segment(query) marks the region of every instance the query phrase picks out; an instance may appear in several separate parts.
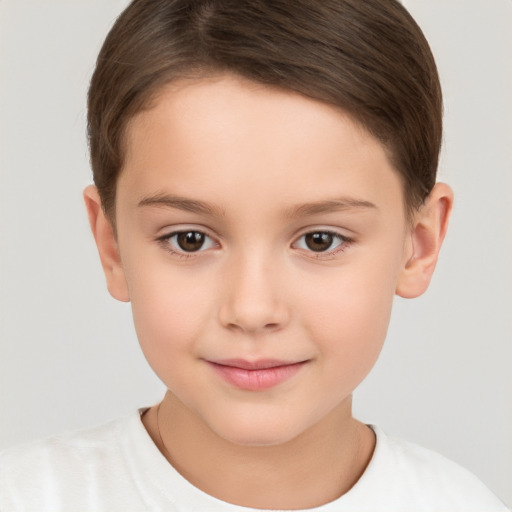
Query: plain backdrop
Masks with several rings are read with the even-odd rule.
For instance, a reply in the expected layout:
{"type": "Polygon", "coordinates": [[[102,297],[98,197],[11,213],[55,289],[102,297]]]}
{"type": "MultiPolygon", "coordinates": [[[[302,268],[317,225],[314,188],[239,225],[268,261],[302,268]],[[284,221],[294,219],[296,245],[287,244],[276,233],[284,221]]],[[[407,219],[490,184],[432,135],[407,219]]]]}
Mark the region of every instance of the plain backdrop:
{"type": "MultiPolygon", "coordinates": [[[[69,429],[98,424],[159,400],[165,391],[143,358],[134,333],[129,305],[115,302],[107,293],[81,198],[82,189],[91,182],[86,143],[85,104],[87,86],[101,42],[126,0],[0,0],[0,313],[1,427],[0,448],[69,429]]],[[[427,35],[437,59],[445,94],[445,140],[439,177],[455,189],[456,203],[451,225],[432,286],[425,296],[415,300],[397,300],[384,351],[373,372],[355,393],[355,414],[366,422],[379,424],[385,431],[435,449],[470,469],[510,506],[512,502],[512,263],[512,236],[510,206],[512,194],[512,6],[511,0],[411,0],[404,2],[427,35]]]]}

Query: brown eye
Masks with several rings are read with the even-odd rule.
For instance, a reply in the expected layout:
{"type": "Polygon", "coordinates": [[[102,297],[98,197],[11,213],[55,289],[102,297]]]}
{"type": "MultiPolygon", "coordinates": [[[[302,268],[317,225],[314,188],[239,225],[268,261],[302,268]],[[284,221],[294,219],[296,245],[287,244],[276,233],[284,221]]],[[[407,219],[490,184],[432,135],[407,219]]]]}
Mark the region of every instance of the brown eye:
{"type": "Polygon", "coordinates": [[[323,252],[329,250],[333,244],[334,238],[333,234],[328,232],[315,232],[313,233],[309,233],[305,235],[305,243],[307,247],[311,250],[315,252],[323,252]]]}
{"type": "Polygon", "coordinates": [[[175,231],[163,236],[158,239],[159,244],[166,250],[172,254],[183,256],[192,256],[196,253],[201,253],[210,249],[214,249],[219,247],[215,240],[204,232],[195,230],[189,230],[187,231],[175,231]]]}
{"type": "Polygon", "coordinates": [[[180,249],[186,252],[194,252],[199,250],[203,247],[205,240],[205,234],[197,231],[191,231],[187,232],[181,232],[176,235],[176,241],[180,249]]]}
{"type": "Polygon", "coordinates": [[[330,255],[334,256],[339,250],[343,250],[351,244],[352,240],[349,238],[341,234],[334,231],[312,231],[301,236],[293,243],[292,247],[306,251],[316,253],[317,257],[330,255]]]}

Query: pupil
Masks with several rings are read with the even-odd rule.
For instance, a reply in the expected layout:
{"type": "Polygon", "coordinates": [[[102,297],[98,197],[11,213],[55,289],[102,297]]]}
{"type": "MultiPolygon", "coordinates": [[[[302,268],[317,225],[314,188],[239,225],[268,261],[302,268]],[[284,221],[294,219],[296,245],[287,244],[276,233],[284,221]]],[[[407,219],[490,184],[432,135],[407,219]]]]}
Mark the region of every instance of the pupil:
{"type": "Polygon", "coordinates": [[[317,252],[321,252],[329,249],[332,244],[333,240],[333,236],[329,233],[323,233],[320,232],[316,233],[311,233],[306,235],[305,239],[307,247],[313,251],[317,252]]]}
{"type": "Polygon", "coordinates": [[[188,252],[192,252],[196,251],[200,249],[204,243],[204,237],[205,235],[199,232],[184,232],[178,234],[177,239],[178,244],[181,249],[188,252]]]}

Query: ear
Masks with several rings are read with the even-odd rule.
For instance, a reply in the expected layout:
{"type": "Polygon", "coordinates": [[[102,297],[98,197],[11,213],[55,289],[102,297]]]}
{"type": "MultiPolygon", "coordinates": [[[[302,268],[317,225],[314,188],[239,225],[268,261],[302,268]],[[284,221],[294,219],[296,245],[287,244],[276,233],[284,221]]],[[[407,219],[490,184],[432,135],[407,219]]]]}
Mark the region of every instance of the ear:
{"type": "Polygon", "coordinates": [[[84,190],[84,199],[92,232],[95,239],[104,273],[106,278],[107,287],[111,295],[116,299],[128,303],[130,299],[116,236],[112,225],[104,213],[99,195],[96,187],[91,185],[84,190]]]}
{"type": "Polygon", "coordinates": [[[407,240],[404,255],[404,263],[397,282],[396,294],[405,298],[413,298],[421,295],[427,290],[437,262],[442,243],[446,233],[453,202],[453,192],[447,184],[437,183],[421,208],[416,214],[407,240]]]}

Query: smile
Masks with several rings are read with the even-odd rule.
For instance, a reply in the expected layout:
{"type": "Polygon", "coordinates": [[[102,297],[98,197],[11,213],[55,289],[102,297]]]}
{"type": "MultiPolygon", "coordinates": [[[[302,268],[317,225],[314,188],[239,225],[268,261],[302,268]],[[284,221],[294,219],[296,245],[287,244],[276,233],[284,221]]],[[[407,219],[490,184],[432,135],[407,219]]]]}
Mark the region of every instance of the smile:
{"type": "Polygon", "coordinates": [[[264,360],[252,362],[243,360],[233,359],[234,360],[212,361],[207,361],[214,371],[228,383],[240,389],[251,391],[259,391],[268,389],[278,385],[295,375],[308,361],[293,362],[289,362],[274,360],[264,360]]]}

